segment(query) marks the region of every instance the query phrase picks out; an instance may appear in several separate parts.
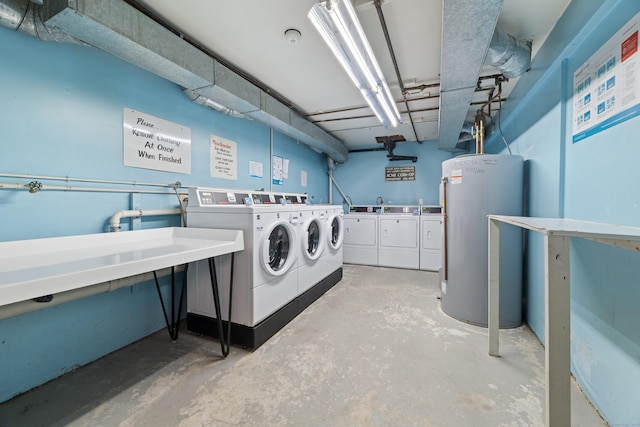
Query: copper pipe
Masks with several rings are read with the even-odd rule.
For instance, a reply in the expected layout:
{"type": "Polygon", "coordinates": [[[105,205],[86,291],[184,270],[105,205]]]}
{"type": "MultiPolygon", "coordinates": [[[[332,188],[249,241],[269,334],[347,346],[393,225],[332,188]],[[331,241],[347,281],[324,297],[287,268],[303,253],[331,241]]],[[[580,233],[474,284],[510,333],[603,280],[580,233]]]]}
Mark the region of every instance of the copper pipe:
{"type": "Polygon", "coordinates": [[[480,129],[479,134],[480,132],[480,154],[484,154],[484,127],[483,122],[484,124],[484,119],[480,121],[480,129]]]}
{"type": "Polygon", "coordinates": [[[474,125],[475,133],[475,154],[478,155],[479,151],[479,137],[477,121],[474,125]]]}
{"type": "Polygon", "coordinates": [[[448,279],[448,261],[447,228],[447,184],[448,178],[443,176],[442,180],[443,188],[443,250],[443,270],[444,268],[443,276],[445,281],[449,280],[448,279]]]}

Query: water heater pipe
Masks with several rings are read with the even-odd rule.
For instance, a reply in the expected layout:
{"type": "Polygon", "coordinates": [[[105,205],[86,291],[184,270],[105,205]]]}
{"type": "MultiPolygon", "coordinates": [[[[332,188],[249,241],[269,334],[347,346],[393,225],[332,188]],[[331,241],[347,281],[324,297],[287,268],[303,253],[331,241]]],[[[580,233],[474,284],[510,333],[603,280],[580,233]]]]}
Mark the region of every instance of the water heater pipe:
{"type": "Polygon", "coordinates": [[[447,187],[448,177],[442,177],[443,189],[443,245],[443,276],[445,281],[449,280],[448,279],[448,256],[447,233],[447,187]]]}
{"type": "Polygon", "coordinates": [[[115,232],[120,231],[121,227],[120,225],[120,221],[122,218],[133,217],[135,218],[143,216],[175,215],[182,214],[182,210],[179,208],[175,208],[171,209],[143,210],[121,210],[116,212],[111,216],[110,223],[110,231],[115,232]]]}

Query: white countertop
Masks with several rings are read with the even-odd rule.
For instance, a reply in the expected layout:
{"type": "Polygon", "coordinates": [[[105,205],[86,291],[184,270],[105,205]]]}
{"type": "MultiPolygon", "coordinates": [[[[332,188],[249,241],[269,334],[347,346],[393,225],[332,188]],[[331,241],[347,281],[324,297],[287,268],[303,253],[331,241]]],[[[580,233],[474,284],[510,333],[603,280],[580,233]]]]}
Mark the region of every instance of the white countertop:
{"type": "Polygon", "coordinates": [[[188,228],[171,227],[154,229],[5,242],[0,242],[0,306],[92,285],[243,250],[244,246],[243,233],[239,230],[224,230],[201,228],[188,228]]]}
{"type": "Polygon", "coordinates": [[[640,227],[628,226],[562,218],[547,218],[492,215],[488,215],[488,219],[494,219],[499,221],[546,234],[593,239],[626,240],[640,241],[640,227]]]}

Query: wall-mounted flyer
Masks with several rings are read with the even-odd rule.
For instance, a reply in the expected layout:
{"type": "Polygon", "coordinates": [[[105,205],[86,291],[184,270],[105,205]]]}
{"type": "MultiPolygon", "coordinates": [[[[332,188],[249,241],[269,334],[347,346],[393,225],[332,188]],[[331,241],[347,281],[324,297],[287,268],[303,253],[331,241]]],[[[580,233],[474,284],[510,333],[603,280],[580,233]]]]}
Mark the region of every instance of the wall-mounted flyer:
{"type": "Polygon", "coordinates": [[[237,142],[214,135],[210,135],[210,176],[216,178],[220,178],[233,180],[237,180],[237,142]]]}
{"type": "Polygon", "coordinates": [[[283,172],[283,158],[278,156],[272,156],[272,183],[276,185],[283,185],[284,181],[283,172]]]}
{"type": "Polygon", "coordinates": [[[573,105],[573,143],[577,142],[640,114],[640,61],[638,53],[638,31],[640,19],[640,14],[637,14],[580,67],[574,72],[573,105]]]}
{"type": "Polygon", "coordinates": [[[191,174],[191,132],[190,128],[147,114],[126,108],[123,112],[123,164],[127,166],[187,174],[191,174]]]}

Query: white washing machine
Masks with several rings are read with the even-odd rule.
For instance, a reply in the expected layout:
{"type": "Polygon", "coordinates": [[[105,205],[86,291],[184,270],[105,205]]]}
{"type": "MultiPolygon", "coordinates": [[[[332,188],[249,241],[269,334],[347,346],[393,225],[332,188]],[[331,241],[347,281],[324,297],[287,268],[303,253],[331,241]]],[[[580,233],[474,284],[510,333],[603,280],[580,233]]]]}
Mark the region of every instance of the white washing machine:
{"type": "MultiPolygon", "coordinates": [[[[297,296],[297,244],[300,238],[298,234],[298,214],[285,205],[279,204],[272,194],[260,193],[246,193],[236,190],[226,192],[214,189],[192,188],[189,193],[187,212],[187,223],[189,227],[233,229],[243,229],[245,250],[235,255],[233,299],[231,320],[232,324],[232,341],[250,347],[257,347],[287,322],[282,323],[277,329],[274,325],[262,328],[262,332],[255,331],[262,323],[297,296]]],[[[216,319],[207,261],[196,263],[189,268],[187,303],[187,326],[190,330],[210,335],[215,332],[210,319],[216,319]]],[[[227,256],[215,261],[220,283],[228,283],[231,272],[231,257],[227,256]]],[[[223,288],[220,295],[221,307],[228,307],[229,289],[223,288]]],[[[223,312],[223,320],[229,320],[225,308],[223,312]]]]}
{"type": "Polygon", "coordinates": [[[378,265],[381,266],[414,269],[419,269],[420,263],[420,249],[419,245],[420,229],[420,206],[384,206],[381,214],[379,218],[379,232],[378,265]]]}
{"type": "Polygon", "coordinates": [[[326,245],[321,258],[322,264],[324,271],[324,276],[328,276],[334,274],[337,270],[341,270],[343,265],[345,228],[343,216],[343,207],[340,205],[327,205],[326,214],[326,245]]]}
{"type": "Polygon", "coordinates": [[[348,214],[344,215],[344,226],[343,259],[344,263],[378,266],[378,245],[379,215],[381,211],[381,206],[351,206],[348,214]]]}
{"type": "Polygon", "coordinates": [[[299,250],[298,257],[298,294],[302,294],[326,277],[326,264],[322,258],[325,253],[328,243],[328,230],[326,224],[327,210],[325,205],[302,205],[298,207],[300,218],[300,225],[299,232],[300,238],[298,246],[299,250]]]}
{"type": "Polygon", "coordinates": [[[420,269],[430,271],[439,271],[442,260],[443,228],[442,206],[421,206],[420,221],[420,269]]]}

